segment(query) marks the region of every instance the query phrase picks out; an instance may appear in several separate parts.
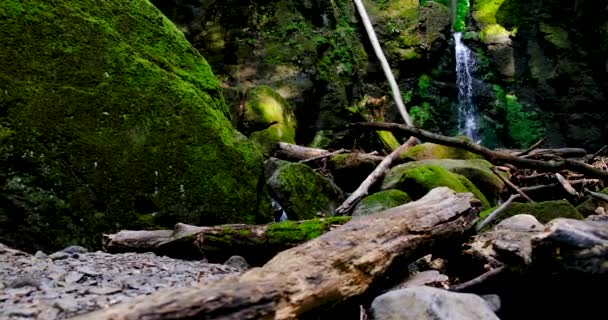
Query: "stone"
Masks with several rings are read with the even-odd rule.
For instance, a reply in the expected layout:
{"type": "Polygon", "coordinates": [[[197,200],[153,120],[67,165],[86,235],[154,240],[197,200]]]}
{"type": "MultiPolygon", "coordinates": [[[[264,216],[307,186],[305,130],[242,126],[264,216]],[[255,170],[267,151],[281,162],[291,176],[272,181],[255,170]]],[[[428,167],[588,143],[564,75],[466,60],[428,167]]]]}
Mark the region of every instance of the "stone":
{"type": "MultiPolygon", "coordinates": [[[[470,180],[484,195],[491,203],[495,203],[499,196],[505,188],[505,183],[497,176],[492,171],[493,165],[488,161],[481,159],[471,159],[467,160],[455,159],[430,159],[410,162],[393,167],[396,168],[409,168],[427,165],[437,165],[453,173],[459,174],[470,180]]],[[[395,169],[390,172],[395,172],[401,169],[395,169]]]]}
{"type": "Polygon", "coordinates": [[[66,259],[70,257],[70,254],[67,253],[62,251],[58,251],[50,255],[49,258],[51,258],[53,260],[59,260],[66,259]]]}
{"type": "Polygon", "coordinates": [[[481,296],[488,304],[488,305],[493,312],[496,312],[500,310],[501,306],[501,301],[500,296],[499,296],[495,294],[487,294],[481,296]]]}
{"type": "Polygon", "coordinates": [[[449,320],[456,319],[479,320],[490,320],[499,319],[494,313],[484,299],[474,294],[460,293],[451,292],[446,290],[429,287],[420,286],[391,291],[375,298],[371,306],[372,313],[375,320],[449,320]]]}
{"type": "Polygon", "coordinates": [[[268,194],[262,186],[262,151],[232,125],[219,82],[205,59],[191,47],[178,28],[147,0],[135,0],[128,3],[67,0],[52,4],[42,0],[2,0],[0,4],[0,19],[5,27],[0,32],[0,37],[13,45],[0,47],[0,111],[2,122],[10,125],[2,127],[0,175],[15,186],[7,196],[22,199],[0,213],[0,241],[29,250],[54,250],[73,244],[94,247],[100,236],[116,223],[142,229],[152,226],[173,227],[177,221],[196,225],[226,223],[271,223],[268,194]],[[31,164],[26,168],[20,165],[24,160],[31,164]]]}
{"type": "Polygon", "coordinates": [[[313,169],[304,164],[292,163],[279,167],[267,181],[270,190],[274,197],[280,204],[291,220],[300,220],[311,219],[320,216],[330,216],[334,215],[334,210],[344,201],[344,194],[331,180],[313,171],[313,169]]]}
{"type": "MultiPolygon", "coordinates": [[[[584,217],[566,200],[553,200],[551,201],[538,202],[532,203],[528,202],[524,203],[516,202],[511,203],[501,214],[499,217],[491,222],[489,226],[493,226],[497,224],[501,221],[509,217],[520,214],[525,214],[533,216],[541,223],[543,224],[557,218],[569,218],[582,220],[584,217]]],[[[489,209],[480,213],[480,217],[484,218],[491,213],[494,209],[489,209]]]]}
{"type": "Polygon", "coordinates": [[[378,212],[404,204],[411,201],[411,199],[405,192],[394,189],[382,191],[373,194],[362,199],[354,208],[352,214],[353,217],[358,216],[362,216],[378,212]]]}
{"type": "Polygon", "coordinates": [[[246,260],[243,257],[239,256],[231,256],[224,264],[224,265],[229,266],[241,271],[245,271],[249,269],[250,267],[246,260]]]}
{"type": "Polygon", "coordinates": [[[79,254],[86,253],[89,251],[85,248],[80,246],[73,245],[67,247],[62,250],[60,251],[62,251],[69,254],[79,254]]]}

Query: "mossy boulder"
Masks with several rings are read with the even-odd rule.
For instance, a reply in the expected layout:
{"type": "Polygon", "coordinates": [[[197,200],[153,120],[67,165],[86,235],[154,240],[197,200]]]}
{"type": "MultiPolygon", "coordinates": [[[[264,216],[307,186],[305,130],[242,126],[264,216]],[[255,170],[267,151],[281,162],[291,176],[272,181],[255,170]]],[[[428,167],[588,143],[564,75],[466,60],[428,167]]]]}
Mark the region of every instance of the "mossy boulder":
{"type": "MultiPolygon", "coordinates": [[[[499,218],[490,223],[491,226],[495,225],[499,222],[509,217],[519,214],[528,214],[537,218],[539,222],[544,224],[556,218],[560,218],[583,219],[583,216],[566,200],[555,200],[552,201],[520,203],[516,202],[512,203],[501,213],[499,218]]],[[[483,211],[480,214],[480,218],[485,218],[495,210],[495,208],[491,208],[483,211]]]]}
{"type": "Polygon", "coordinates": [[[329,216],[334,214],[334,210],[340,205],[344,198],[342,191],[329,179],[324,177],[305,164],[291,163],[279,167],[268,180],[268,185],[274,197],[281,205],[286,212],[290,220],[300,220],[309,219],[320,216],[329,216]]]}
{"type": "Polygon", "coordinates": [[[440,159],[482,159],[481,156],[462,149],[450,147],[432,143],[425,143],[414,146],[400,155],[400,159],[419,161],[417,160],[440,159]]]}
{"type": "Polygon", "coordinates": [[[0,203],[0,241],[26,249],[55,249],[73,243],[89,246],[99,246],[99,234],[125,228],[171,226],[178,221],[194,224],[241,222],[253,223],[271,221],[268,196],[261,187],[262,159],[260,151],[231,125],[218,82],[204,58],[192,48],[178,29],[146,0],[118,1],[67,0],[53,3],[39,0],[5,0],[0,2],[0,36],[4,44],[0,49],[0,133],[4,131],[0,159],[0,203]]]}
{"type": "Polygon", "coordinates": [[[336,217],[318,218],[301,221],[284,221],[269,225],[266,235],[269,239],[269,245],[281,245],[286,246],[293,245],[316,238],[328,231],[332,225],[340,224],[344,224],[350,221],[351,217],[345,216],[334,216],[336,217]]]}
{"type": "Polygon", "coordinates": [[[485,208],[490,207],[490,204],[484,195],[470,180],[463,176],[449,171],[437,165],[427,164],[416,166],[405,166],[401,165],[393,168],[387,173],[382,183],[382,190],[397,189],[404,191],[415,200],[421,198],[432,189],[437,187],[444,186],[449,188],[457,192],[471,192],[476,198],[480,200],[485,208]]]}
{"type": "Polygon", "coordinates": [[[404,192],[396,189],[391,189],[389,190],[381,191],[373,194],[362,199],[353,210],[352,216],[363,216],[378,212],[404,204],[410,202],[411,198],[404,192]]]}
{"type": "Polygon", "coordinates": [[[243,114],[240,123],[241,131],[250,134],[250,138],[254,141],[260,144],[265,151],[270,151],[273,144],[280,141],[282,142],[295,143],[296,125],[295,115],[287,103],[281,95],[268,86],[257,86],[248,90],[243,105],[243,114]]]}
{"type": "Polygon", "coordinates": [[[462,175],[474,183],[489,201],[491,203],[495,203],[499,195],[503,190],[505,186],[504,182],[491,171],[493,165],[486,160],[478,159],[463,160],[445,159],[433,159],[431,160],[425,160],[410,162],[396,166],[389,174],[395,174],[401,170],[408,168],[430,165],[435,165],[443,168],[453,173],[462,175]]]}

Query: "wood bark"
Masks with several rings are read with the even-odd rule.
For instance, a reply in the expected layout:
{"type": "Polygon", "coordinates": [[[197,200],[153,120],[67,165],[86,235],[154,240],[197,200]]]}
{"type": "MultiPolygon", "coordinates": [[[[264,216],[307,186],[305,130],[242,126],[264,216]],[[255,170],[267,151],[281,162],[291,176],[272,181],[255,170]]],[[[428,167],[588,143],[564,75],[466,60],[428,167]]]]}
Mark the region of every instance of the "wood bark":
{"type": "Polygon", "coordinates": [[[315,219],[306,221],[294,221],[283,225],[277,233],[276,229],[272,229],[280,224],[255,225],[235,224],[199,227],[180,223],[176,224],[173,230],[134,231],[124,230],[114,234],[104,235],[102,240],[104,250],[111,253],[128,252],[150,252],[175,258],[190,259],[199,259],[206,258],[213,262],[223,262],[233,255],[240,255],[253,265],[262,265],[279,252],[298,245],[306,241],[307,229],[314,226],[316,232],[321,233],[327,232],[339,224],[333,219],[315,219]],[[290,236],[283,236],[286,232],[290,236]]]}
{"type": "Polygon", "coordinates": [[[462,140],[462,139],[435,134],[418,128],[394,123],[355,123],[348,126],[355,129],[384,130],[403,133],[414,136],[435,143],[447,146],[459,148],[474,153],[484,156],[487,160],[495,164],[510,164],[525,168],[554,172],[566,169],[584,174],[587,176],[603,180],[608,180],[608,171],[601,170],[582,162],[566,159],[558,159],[549,161],[545,161],[523,158],[502,152],[494,151],[469,141],[462,140]]]}
{"type": "Polygon", "coordinates": [[[382,178],[389,169],[391,164],[395,160],[404,152],[408,149],[417,144],[417,140],[412,137],[386,157],[384,158],[376,168],[361,184],[336,210],[336,214],[341,215],[347,214],[349,212],[353,209],[354,205],[364,197],[368,195],[369,188],[377,182],[381,178],[382,178]]]}
{"type": "Polygon", "coordinates": [[[395,264],[413,260],[425,252],[463,235],[473,227],[480,202],[469,193],[456,193],[444,186],[432,190],[420,200],[378,213],[353,220],[338,228],[299,246],[280,253],[261,268],[255,268],[236,278],[226,279],[207,285],[198,285],[187,288],[165,290],[77,318],[91,320],[111,319],[115,320],[196,319],[294,319],[362,294],[367,291],[374,280],[382,279],[395,264]]]}
{"type": "Polygon", "coordinates": [[[500,175],[494,168],[491,168],[491,171],[501,180],[520,195],[530,202],[535,202],[523,191],[509,180],[500,175]]]}

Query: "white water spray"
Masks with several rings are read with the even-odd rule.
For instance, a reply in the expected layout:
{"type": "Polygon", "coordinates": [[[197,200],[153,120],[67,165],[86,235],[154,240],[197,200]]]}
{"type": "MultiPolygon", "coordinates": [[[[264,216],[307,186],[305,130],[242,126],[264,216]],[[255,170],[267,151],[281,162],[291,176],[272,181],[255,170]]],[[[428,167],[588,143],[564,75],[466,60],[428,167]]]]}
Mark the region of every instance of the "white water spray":
{"type": "Polygon", "coordinates": [[[477,110],[473,102],[473,80],[471,72],[475,62],[471,51],[462,41],[462,34],[458,32],[454,33],[456,62],[456,68],[458,91],[458,120],[459,132],[469,137],[474,141],[478,140],[477,110]]]}

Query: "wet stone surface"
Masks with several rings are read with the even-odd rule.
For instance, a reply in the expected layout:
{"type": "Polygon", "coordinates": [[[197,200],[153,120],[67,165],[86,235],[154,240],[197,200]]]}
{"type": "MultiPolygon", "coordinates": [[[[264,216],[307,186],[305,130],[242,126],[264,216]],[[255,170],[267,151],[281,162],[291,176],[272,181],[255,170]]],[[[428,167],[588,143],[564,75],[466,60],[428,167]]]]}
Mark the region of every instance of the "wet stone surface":
{"type": "Polygon", "coordinates": [[[211,264],[200,261],[187,261],[158,256],[152,253],[138,254],[134,253],[112,254],[101,252],[86,252],[85,248],[71,247],[47,256],[42,252],[32,255],[8,248],[0,244],[0,319],[37,319],[46,320],[67,318],[110,306],[114,304],[129,300],[137,296],[150,294],[163,288],[192,286],[204,282],[216,281],[228,275],[236,274],[241,271],[228,265],[211,264]]]}

